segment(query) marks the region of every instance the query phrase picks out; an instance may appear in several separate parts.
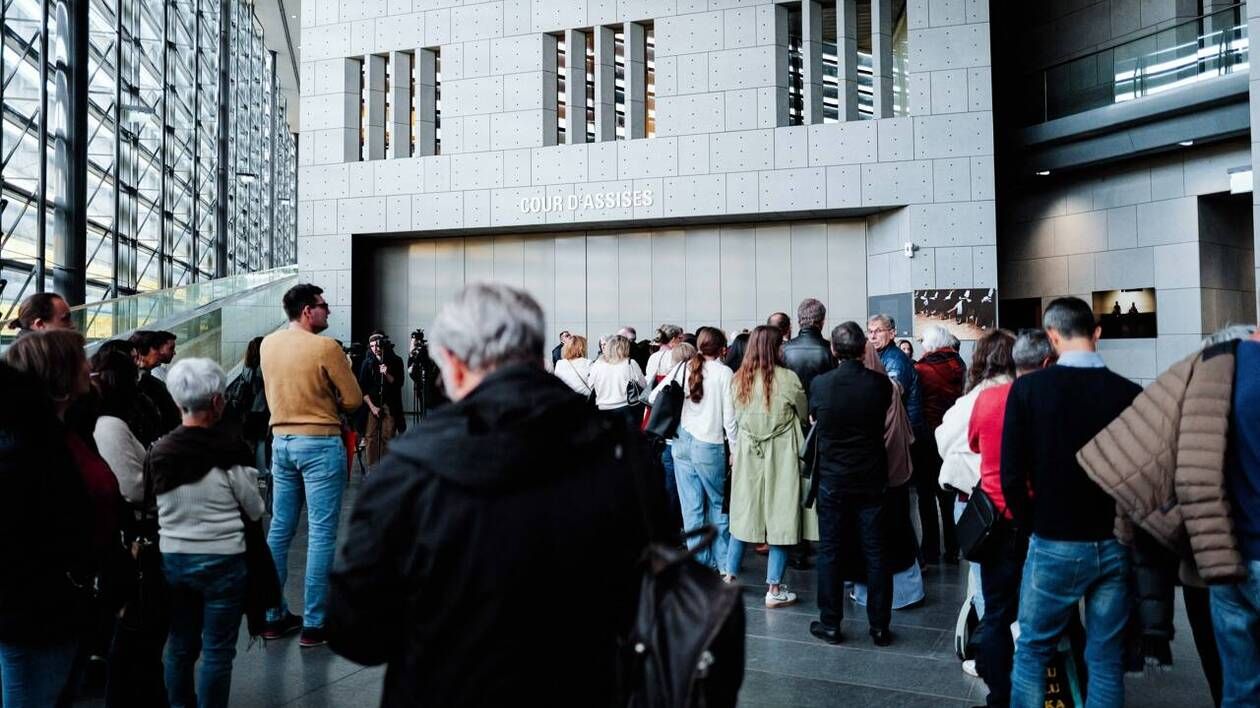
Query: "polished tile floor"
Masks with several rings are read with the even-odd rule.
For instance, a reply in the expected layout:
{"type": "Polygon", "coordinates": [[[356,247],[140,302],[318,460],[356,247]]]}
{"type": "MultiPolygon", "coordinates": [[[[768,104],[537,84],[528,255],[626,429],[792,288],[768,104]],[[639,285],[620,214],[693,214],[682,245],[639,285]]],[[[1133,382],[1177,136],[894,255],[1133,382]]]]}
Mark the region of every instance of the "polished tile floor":
{"type": "MultiPolygon", "coordinates": [[[[847,641],[836,647],[815,640],[807,631],[816,611],[813,571],[788,571],[787,581],[801,599],[796,606],[774,610],[764,609],[762,586],[747,587],[744,594],[747,611],[746,676],[740,699],[742,706],[882,706],[904,708],[935,706],[969,706],[984,703],[985,684],[963,673],[953,651],[953,629],[965,587],[965,574],[960,567],[948,566],[926,572],[927,600],[920,608],[893,613],[894,644],[886,648],[875,647],[868,638],[864,609],[848,604],[843,628],[847,641]]],[[[360,666],[337,656],[325,648],[299,649],[295,638],[251,646],[243,636],[233,670],[232,705],[252,708],[273,706],[369,708],[378,704],[384,668],[360,666]]],[[[1173,670],[1127,680],[1127,706],[1191,708],[1212,706],[1182,608],[1178,608],[1173,670]]],[[[301,607],[301,580],[305,556],[305,524],[290,555],[291,569],[287,596],[295,611],[301,607]]],[[[743,577],[753,579],[764,573],[764,558],[750,555],[743,577]]],[[[348,517],[353,491],[347,495],[343,521],[348,517]]]]}

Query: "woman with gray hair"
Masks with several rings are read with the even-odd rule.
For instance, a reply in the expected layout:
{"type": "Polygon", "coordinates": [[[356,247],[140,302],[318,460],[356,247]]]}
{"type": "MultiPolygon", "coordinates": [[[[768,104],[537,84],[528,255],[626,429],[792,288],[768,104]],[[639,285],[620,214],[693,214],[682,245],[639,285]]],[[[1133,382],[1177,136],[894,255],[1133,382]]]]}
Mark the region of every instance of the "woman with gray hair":
{"type": "Polygon", "coordinates": [[[617,411],[623,414],[631,425],[638,426],[642,419],[643,407],[636,396],[631,395],[636,388],[641,392],[647,387],[647,381],[637,362],[630,359],[631,343],[626,337],[614,335],[609,339],[602,357],[590,367],[590,386],[595,391],[597,408],[602,411],[617,411]]]}
{"type": "Polygon", "coordinates": [[[254,455],[241,437],[219,423],[226,405],[224,396],[226,377],[219,365],[208,359],[191,358],[178,361],[168,373],[166,386],[182,414],[182,425],[161,439],[150,450],[147,465],[157,503],[163,572],[171,590],[171,624],[165,659],[166,688],[172,708],[190,706],[205,708],[228,706],[232,666],[247,590],[246,523],[260,520],[265,506],[258,492],[254,455]],[[193,675],[199,654],[202,659],[195,686],[193,675]]]}

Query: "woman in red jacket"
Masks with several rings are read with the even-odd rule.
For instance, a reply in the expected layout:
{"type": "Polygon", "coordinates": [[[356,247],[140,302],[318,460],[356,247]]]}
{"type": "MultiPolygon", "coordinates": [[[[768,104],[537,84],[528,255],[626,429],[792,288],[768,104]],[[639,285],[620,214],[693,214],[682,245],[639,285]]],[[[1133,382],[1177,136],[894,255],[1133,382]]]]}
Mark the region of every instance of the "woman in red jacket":
{"type": "Polygon", "coordinates": [[[927,353],[914,364],[919,380],[922,413],[927,435],[918,436],[913,445],[915,485],[918,493],[918,504],[922,530],[922,553],[926,563],[935,563],[941,554],[937,515],[939,511],[939,526],[943,530],[945,561],[957,564],[959,555],[953,519],[954,494],[943,492],[939,486],[941,459],[935,440],[935,430],[940,426],[945,413],[963,393],[966,367],[958,352],[951,347],[953,339],[948,330],[940,325],[926,328],[922,342],[927,353]]]}

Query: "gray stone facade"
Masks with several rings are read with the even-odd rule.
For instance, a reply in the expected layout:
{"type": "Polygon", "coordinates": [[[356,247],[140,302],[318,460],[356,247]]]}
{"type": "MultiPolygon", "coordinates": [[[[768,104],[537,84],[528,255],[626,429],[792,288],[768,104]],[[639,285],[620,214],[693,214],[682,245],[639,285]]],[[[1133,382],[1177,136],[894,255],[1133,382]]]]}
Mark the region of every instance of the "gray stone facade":
{"type": "MultiPolygon", "coordinates": [[[[860,279],[866,295],[907,292],[916,287],[993,287],[998,284],[988,3],[980,0],[911,0],[907,3],[909,116],[787,126],[783,60],[787,34],[785,8],[765,0],[551,0],[458,3],[440,0],[312,0],[304,4],[302,22],[302,137],[299,214],[299,262],[304,278],[322,285],[335,312],[331,334],[348,340],[354,276],[390,280],[401,266],[396,263],[372,275],[351,271],[351,242],[356,239],[406,239],[446,251],[460,238],[463,260],[432,263],[437,278],[499,277],[469,266],[467,243],[503,243],[503,235],[516,234],[523,254],[546,249],[557,263],[575,238],[584,242],[584,261],[554,275],[552,293],[574,272],[583,283],[600,283],[602,272],[632,273],[655,289],[683,287],[687,303],[679,314],[688,322],[750,322],[778,309],[794,311],[797,298],[850,287],[860,279]],[[555,145],[555,34],[614,25],[652,23],[656,44],[655,137],[555,145]],[[383,62],[423,50],[441,52],[442,154],[386,157],[373,136],[386,124],[404,126],[384,111],[383,62]],[[788,265],[772,278],[752,277],[751,310],[722,297],[721,273],[758,273],[762,263],[788,265]],[[623,193],[652,193],[651,201],[549,212],[529,210],[531,204],[623,193]],[[359,161],[358,60],[367,59],[369,158],[359,161]],[[713,261],[714,267],[657,270],[658,255],[673,250],[713,261]],[[757,248],[727,247],[727,222],[745,222],[757,248]],[[645,241],[646,250],[605,246],[607,233],[645,241]],[[818,271],[834,250],[848,259],[841,269],[818,271]],[[901,252],[909,240],[921,247],[912,260],[901,252]],[[818,283],[810,292],[798,292],[797,281],[818,283]],[[770,229],[766,221],[799,221],[770,229]],[[686,285],[666,284],[682,272],[686,285]]],[[[555,317],[593,334],[606,323],[659,324],[660,313],[622,296],[616,310],[588,299],[585,312],[555,317]]],[[[442,292],[407,277],[407,327],[427,324],[424,317],[442,292]]],[[[429,251],[429,246],[408,247],[409,259],[429,251]]]]}

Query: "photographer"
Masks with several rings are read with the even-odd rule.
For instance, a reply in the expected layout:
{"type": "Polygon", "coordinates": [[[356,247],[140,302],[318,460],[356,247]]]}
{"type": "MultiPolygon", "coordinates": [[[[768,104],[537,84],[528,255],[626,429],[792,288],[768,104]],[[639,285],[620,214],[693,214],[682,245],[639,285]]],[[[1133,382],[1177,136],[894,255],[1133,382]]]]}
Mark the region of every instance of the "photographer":
{"type": "Polygon", "coordinates": [[[374,466],[385,453],[387,441],[405,430],[406,426],[401,403],[401,392],[403,381],[403,365],[401,360],[393,351],[392,345],[385,335],[378,332],[369,337],[368,352],[361,366],[358,379],[368,410],[365,435],[366,463],[368,467],[374,466]]]}
{"type": "Polygon", "coordinates": [[[430,410],[435,409],[447,400],[443,392],[441,377],[436,363],[430,355],[423,329],[416,329],[411,334],[410,348],[407,365],[409,378],[413,381],[417,417],[424,417],[430,410]]]}

